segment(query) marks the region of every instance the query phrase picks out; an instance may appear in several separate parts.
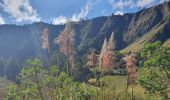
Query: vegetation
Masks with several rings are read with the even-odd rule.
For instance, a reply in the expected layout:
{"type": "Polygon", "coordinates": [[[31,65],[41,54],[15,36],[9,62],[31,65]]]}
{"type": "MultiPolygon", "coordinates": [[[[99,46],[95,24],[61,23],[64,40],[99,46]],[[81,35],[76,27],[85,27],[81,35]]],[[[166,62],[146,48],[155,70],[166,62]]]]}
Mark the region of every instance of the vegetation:
{"type": "Polygon", "coordinates": [[[0,26],[1,30],[0,35],[0,77],[0,99],[2,98],[6,100],[170,100],[170,34],[169,36],[170,28],[170,2],[165,2],[165,3],[148,9],[144,9],[136,13],[126,14],[123,16],[111,15],[113,16],[105,16],[93,19],[79,21],[74,23],[69,22],[64,25],[58,25],[46,24],[42,22],[35,23],[28,25],[19,26],[11,25],[4,25],[0,26]],[[164,41],[164,43],[156,42],[157,40],[164,41]],[[29,57],[30,59],[24,63],[29,57]]]}
{"type": "Polygon", "coordinates": [[[0,77],[0,97],[1,99],[6,97],[8,93],[8,88],[7,87],[15,83],[13,83],[13,82],[8,80],[8,79],[5,78],[7,77],[0,77]]]}
{"type": "Polygon", "coordinates": [[[170,67],[170,48],[164,47],[161,42],[156,42],[147,44],[146,44],[142,50],[136,56],[137,59],[134,59],[134,56],[127,56],[123,59],[127,62],[125,71],[128,70],[123,75],[115,74],[116,70],[118,71],[118,69],[102,69],[99,67],[91,68],[91,72],[93,74],[89,76],[89,80],[82,82],[77,82],[73,80],[73,76],[67,74],[56,66],[45,67],[42,62],[38,59],[33,59],[27,60],[25,66],[20,73],[17,78],[18,79],[17,84],[9,85],[8,89],[8,93],[6,99],[9,100],[107,100],[137,100],[168,100],[169,98],[170,79],[169,75],[170,71],[169,65],[170,67]],[[138,71],[136,69],[138,64],[138,71]],[[138,61],[139,64],[135,63],[138,61]],[[127,72],[127,77],[126,75],[127,72]]]}
{"type": "Polygon", "coordinates": [[[49,70],[45,70],[43,66],[41,64],[40,60],[36,59],[32,59],[34,60],[29,60],[27,61],[27,65],[21,72],[18,77],[19,81],[18,85],[13,85],[9,87],[9,91],[8,93],[7,100],[69,100],[86,100],[90,98],[92,96],[95,89],[93,89],[93,87],[83,84],[81,84],[77,82],[73,82],[73,80],[64,72],[59,72],[56,66],[52,66],[49,70]]]}
{"type": "Polygon", "coordinates": [[[141,77],[139,81],[140,81],[141,85],[147,90],[145,91],[151,94],[159,94],[164,97],[165,100],[170,99],[169,88],[170,90],[170,48],[163,47],[161,42],[156,42],[154,43],[148,44],[144,46],[144,47],[140,53],[140,55],[142,58],[142,68],[140,68],[140,77],[141,77]]]}

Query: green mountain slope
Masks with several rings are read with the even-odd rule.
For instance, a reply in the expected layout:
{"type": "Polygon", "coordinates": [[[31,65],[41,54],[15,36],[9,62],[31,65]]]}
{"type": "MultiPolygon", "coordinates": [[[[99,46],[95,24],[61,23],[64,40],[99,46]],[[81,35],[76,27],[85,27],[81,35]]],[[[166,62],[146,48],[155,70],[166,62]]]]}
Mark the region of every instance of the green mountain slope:
{"type": "MultiPolygon", "coordinates": [[[[121,50],[121,52],[130,52],[128,51],[134,52],[140,50],[145,43],[159,40],[163,42],[167,41],[170,37],[170,2],[165,2],[165,3],[148,8],[135,13],[129,13],[122,15],[124,16],[119,15],[103,16],[92,19],[86,20],[82,20],[78,22],[70,22],[71,26],[75,30],[74,39],[75,41],[74,46],[77,56],[84,57],[88,53],[90,49],[95,49],[98,51],[100,51],[105,38],[109,38],[114,31],[115,41],[112,42],[116,44],[116,50],[121,50]]],[[[0,74],[1,76],[5,75],[7,78],[12,79],[17,75],[24,63],[25,59],[36,57],[40,58],[44,61],[48,61],[48,53],[42,49],[42,43],[41,36],[44,29],[47,28],[49,31],[49,39],[50,49],[53,56],[59,52],[58,45],[54,44],[54,39],[59,36],[60,32],[64,29],[65,25],[57,25],[49,24],[41,22],[25,25],[0,25],[0,74]],[[13,69],[11,72],[11,67],[13,69]]]]}
{"type": "Polygon", "coordinates": [[[158,40],[162,41],[166,41],[164,45],[168,46],[169,44],[169,40],[167,40],[168,37],[169,39],[170,30],[169,32],[170,28],[170,19],[169,15],[167,16],[163,19],[161,19],[163,20],[159,22],[161,23],[159,23],[148,32],[144,35],[132,43],[127,46],[127,47],[120,51],[123,53],[132,52],[138,52],[144,45],[145,44],[149,42],[152,42],[158,40]],[[164,37],[167,39],[164,39],[160,37],[164,37]]]}

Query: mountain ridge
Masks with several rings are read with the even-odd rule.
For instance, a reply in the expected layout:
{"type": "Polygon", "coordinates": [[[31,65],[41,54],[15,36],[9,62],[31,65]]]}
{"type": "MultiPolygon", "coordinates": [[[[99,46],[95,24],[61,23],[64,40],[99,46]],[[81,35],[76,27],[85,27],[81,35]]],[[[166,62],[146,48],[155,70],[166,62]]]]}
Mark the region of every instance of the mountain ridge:
{"type": "MultiPolygon", "coordinates": [[[[145,43],[149,42],[153,42],[159,40],[163,42],[167,41],[170,37],[170,2],[165,2],[165,3],[154,6],[150,8],[144,9],[135,13],[129,13],[122,15],[124,16],[118,15],[104,16],[91,19],[87,20],[82,20],[78,22],[70,22],[71,27],[75,30],[75,40],[74,47],[79,57],[85,57],[87,53],[88,53],[90,49],[94,49],[100,51],[105,38],[109,39],[109,38],[114,31],[115,40],[114,42],[116,46],[116,50],[119,51],[121,50],[122,53],[132,52],[136,52],[140,50],[145,43]]],[[[30,24],[24,25],[0,25],[0,60],[4,60],[4,59],[9,61],[6,66],[10,67],[19,61],[19,62],[23,62],[27,59],[36,57],[46,59],[48,55],[42,48],[41,34],[46,27],[49,31],[49,43],[53,54],[59,52],[58,45],[54,44],[54,41],[64,29],[65,25],[57,25],[49,24],[42,22],[37,23],[30,24]]],[[[0,72],[4,72],[1,74],[5,75],[9,73],[9,71],[6,67],[5,69],[0,69],[0,72]]],[[[19,71],[21,65],[16,65],[16,71],[19,71]]]]}

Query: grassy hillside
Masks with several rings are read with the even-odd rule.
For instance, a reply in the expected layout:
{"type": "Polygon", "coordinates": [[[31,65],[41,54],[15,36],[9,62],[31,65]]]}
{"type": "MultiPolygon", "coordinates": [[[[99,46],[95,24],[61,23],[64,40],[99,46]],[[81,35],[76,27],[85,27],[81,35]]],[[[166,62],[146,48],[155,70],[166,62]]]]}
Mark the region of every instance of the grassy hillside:
{"type": "MultiPolygon", "coordinates": [[[[165,28],[168,28],[169,27],[169,23],[170,17],[168,16],[166,17],[159,23],[154,27],[153,28],[153,29],[141,37],[135,41],[133,42],[125,48],[122,50],[121,49],[121,53],[133,52],[137,52],[141,49],[143,48],[144,44],[149,43],[147,42],[152,42],[158,39],[162,37],[164,37],[168,36],[169,32],[167,31],[163,32],[165,28]],[[162,34],[159,33],[164,33],[164,35],[162,34]]],[[[168,39],[165,43],[166,47],[167,46],[169,45],[169,41],[168,39]]],[[[162,39],[162,40],[160,39],[160,41],[164,42],[166,40],[162,39]]]]}

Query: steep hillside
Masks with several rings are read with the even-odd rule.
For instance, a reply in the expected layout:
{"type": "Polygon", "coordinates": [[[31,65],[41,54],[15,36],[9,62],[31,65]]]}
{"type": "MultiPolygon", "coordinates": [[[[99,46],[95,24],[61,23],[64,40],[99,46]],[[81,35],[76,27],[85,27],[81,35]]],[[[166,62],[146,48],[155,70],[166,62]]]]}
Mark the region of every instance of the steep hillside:
{"type": "MultiPolygon", "coordinates": [[[[70,22],[71,26],[76,31],[74,36],[75,40],[74,47],[77,52],[77,55],[81,57],[83,56],[92,48],[100,51],[105,38],[109,38],[112,33],[114,32],[116,47],[117,50],[122,50],[122,52],[137,51],[146,43],[158,40],[165,42],[170,36],[170,2],[166,2],[147,9],[144,9],[136,13],[129,13],[122,15],[124,16],[118,15],[104,16],[88,20],[82,20],[78,22],[70,22]]],[[[20,63],[18,66],[18,62],[23,62],[24,64],[25,59],[34,57],[38,57],[43,59],[47,59],[48,55],[42,48],[41,45],[42,45],[41,36],[42,31],[46,28],[49,30],[49,39],[50,47],[52,51],[52,54],[58,52],[58,46],[54,44],[54,40],[60,33],[64,29],[65,25],[56,25],[48,24],[41,22],[37,23],[26,25],[21,26],[15,25],[0,25],[0,59],[1,63],[0,66],[4,66],[0,68],[1,75],[6,75],[11,77],[8,78],[13,78],[21,68],[19,67],[23,64],[20,63]],[[11,68],[15,68],[15,75],[11,74],[9,70],[11,68]],[[5,59],[8,62],[4,62],[5,59]]]]}
{"type": "Polygon", "coordinates": [[[170,11],[169,11],[167,16],[166,16],[156,25],[148,32],[132,43],[130,44],[120,52],[124,52],[122,53],[131,52],[138,52],[143,46],[145,44],[149,42],[153,42],[154,41],[159,40],[163,42],[165,42],[166,40],[167,43],[164,43],[168,45],[168,38],[170,37],[170,11]]]}

